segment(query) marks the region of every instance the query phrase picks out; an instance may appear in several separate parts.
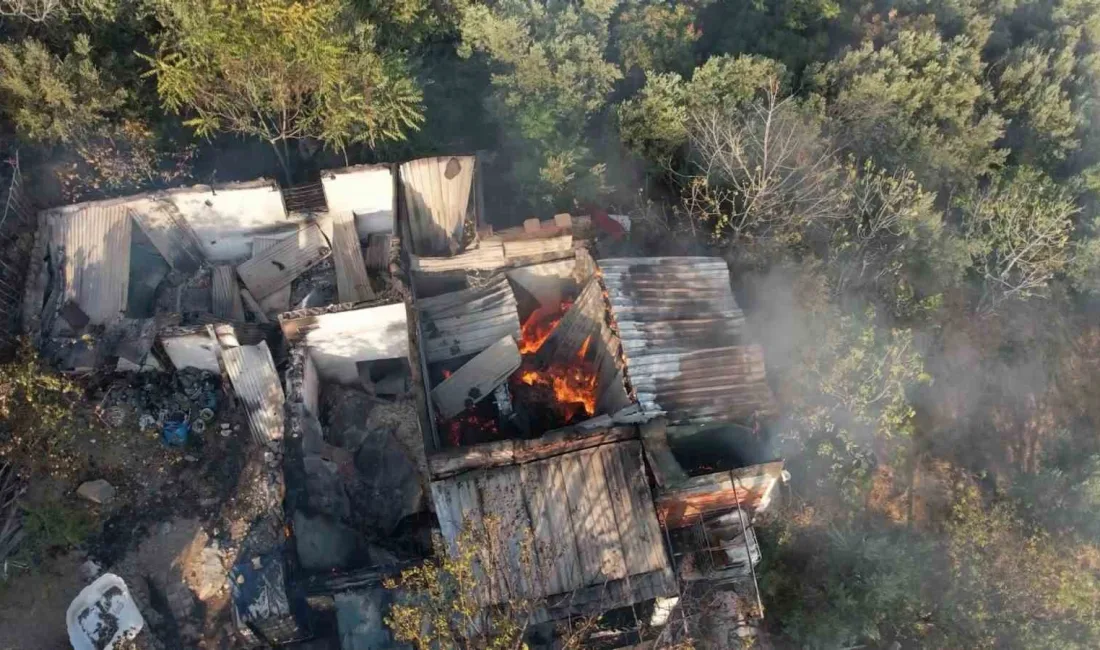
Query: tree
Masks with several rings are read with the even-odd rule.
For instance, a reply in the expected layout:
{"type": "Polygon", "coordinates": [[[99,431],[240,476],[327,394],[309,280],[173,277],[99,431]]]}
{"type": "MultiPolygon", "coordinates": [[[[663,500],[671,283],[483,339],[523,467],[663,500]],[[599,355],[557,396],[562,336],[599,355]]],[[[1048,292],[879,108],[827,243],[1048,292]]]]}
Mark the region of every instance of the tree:
{"type": "Polygon", "coordinates": [[[776,61],[762,57],[747,55],[735,56],[723,55],[710,58],[695,70],[687,82],[676,72],[647,74],[646,83],[636,96],[623,101],[617,108],[619,128],[624,144],[645,160],[662,168],[669,167],[670,159],[688,143],[690,116],[694,114],[733,113],[742,110],[777,84],[780,92],[786,94],[788,75],[784,66],[776,61]]]}
{"type": "Polygon", "coordinates": [[[37,23],[60,20],[77,15],[89,16],[105,14],[115,8],[116,0],[0,0],[0,16],[9,16],[19,18],[37,23]]]}
{"type": "Polygon", "coordinates": [[[874,159],[887,169],[911,169],[921,183],[930,188],[973,185],[979,176],[1002,164],[1006,154],[995,147],[1003,132],[1004,120],[989,108],[993,95],[984,80],[985,67],[981,59],[981,44],[963,34],[947,41],[932,29],[902,29],[880,46],[871,40],[824,65],[816,79],[827,95],[829,115],[843,145],[860,159],[874,159]]]}
{"type": "Polygon", "coordinates": [[[1071,261],[1070,237],[1073,218],[1079,211],[1068,191],[1037,170],[1024,167],[998,178],[987,188],[972,191],[960,201],[965,239],[976,269],[985,285],[984,303],[990,308],[1005,298],[1026,298],[1041,292],[1071,261]]]}
{"type": "Polygon", "coordinates": [[[199,0],[194,2],[156,1],[156,14],[165,31],[156,38],[157,54],[148,58],[163,105],[172,112],[193,114],[186,122],[202,137],[223,131],[262,138],[273,146],[290,180],[287,142],[309,136],[340,152],[351,144],[403,139],[407,131],[419,127],[421,93],[397,57],[378,50],[374,43],[374,34],[369,23],[348,25],[339,0],[263,0],[241,3],[230,0],[199,0]]]}
{"type": "Polygon", "coordinates": [[[1006,58],[994,87],[1000,113],[1008,118],[1007,143],[1025,164],[1050,164],[1063,160],[1079,146],[1078,131],[1085,118],[1076,111],[1069,93],[1074,72],[1075,59],[1072,50],[1042,49],[1034,44],[1014,49],[1006,58]]]}
{"type": "Polygon", "coordinates": [[[62,58],[54,55],[41,42],[29,38],[17,43],[0,43],[0,106],[20,137],[29,142],[48,145],[77,143],[97,134],[126,101],[126,90],[112,86],[91,58],[91,45],[87,36],[77,35],[72,44],[72,51],[62,58]]]}
{"type": "Polygon", "coordinates": [[[762,99],[732,113],[713,111],[692,115],[688,130],[696,168],[689,180],[689,201],[695,201],[694,212],[709,221],[715,232],[734,240],[747,236],[789,236],[808,223],[839,218],[844,212],[842,177],[830,146],[813,115],[793,98],[779,96],[779,81],[774,81],[762,99]]]}
{"type": "Polygon", "coordinates": [[[637,69],[650,73],[673,71],[688,74],[694,66],[693,48],[701,33],[694,24],[697,19],[695,8],[687,4],[677,4],[670,6],[662,3],[650,4],[646,3],[627,7],[620,15],[614,30],[615,42],[621,62],[626,70],[637,69]]]}
{"type": "Polygon", "coordinates": [[[533,0],[505,0],[494,5],[472,4],[463,10],[461,20],[462,52],[484,54],[492,71],[492,95],[487,99],[490,110],[502,124],[514,162],[514,177],[528,196],[549,204],[569,205],[569,198],[591,199],[604,192],[604,166],[593,159],[587,130],[591,118],[604,109],[614,85],[623,73],[603,55],[608,47],[610,17],[616,6],[616,0],[591,0],[580,3],[533,0]]]}

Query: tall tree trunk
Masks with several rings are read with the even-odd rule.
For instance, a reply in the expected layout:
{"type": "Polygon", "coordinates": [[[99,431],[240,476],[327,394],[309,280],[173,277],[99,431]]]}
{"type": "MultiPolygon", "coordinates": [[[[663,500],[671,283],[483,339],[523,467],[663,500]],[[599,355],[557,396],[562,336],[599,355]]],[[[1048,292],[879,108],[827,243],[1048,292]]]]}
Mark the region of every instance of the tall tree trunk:
{"type": "Polygon", "coordinates": [[[292,180],[291,173],[285,153],[285,149],[280,149],[279,142],[273,139],[268,141],[271,145],[279,162],[284,174],[284,180],[288,188],[292,185],[292,180]]]}

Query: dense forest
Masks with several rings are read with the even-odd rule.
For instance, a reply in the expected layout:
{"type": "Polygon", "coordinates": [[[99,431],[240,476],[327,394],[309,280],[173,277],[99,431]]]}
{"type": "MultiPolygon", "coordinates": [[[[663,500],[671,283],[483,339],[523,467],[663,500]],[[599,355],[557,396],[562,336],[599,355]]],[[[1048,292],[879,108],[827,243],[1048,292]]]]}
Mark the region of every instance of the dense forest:
{"type": "Polygon", "coordinates": [[[1100,648],[1100,326],[1094,294],[1100,282],[1100,0],[208,0],[0,0],[0,150],[15,154],[45,202],[72,201],[182,183],[273,177],[285,185],[308,181],[320,168],[452,152],[491,151],[486,191],[492,218],[507,221],[599,206],[635,216],[639,250],[671,254],[702,250],[728,258],[785,414],[772,433],[772,455],[784,457],[793,478],[779,510],[760,530],[765,556],[759,572],[771,644],[799,648],[1100,648]]]}

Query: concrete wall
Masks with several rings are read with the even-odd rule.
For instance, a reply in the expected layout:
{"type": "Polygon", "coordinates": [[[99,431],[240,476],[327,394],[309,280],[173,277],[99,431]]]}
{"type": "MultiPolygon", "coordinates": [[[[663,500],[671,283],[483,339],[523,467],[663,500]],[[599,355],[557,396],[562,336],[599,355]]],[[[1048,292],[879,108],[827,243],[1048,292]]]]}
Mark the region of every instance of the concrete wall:
{"type": "Polygon", "coordinates": [[[349,211],[356,215],[356,226],[360,239],[365,241],[368,235],[374,233],[394,233],[394,182],[391,169],[387,166],[377,165],[363,165],[342,169],[322,172],[322,184],[330,214],[349,211]]]}
{"type": "Polygon", "coordinates": [[[212,190],[201,186],[167,193],[164,198],[175,205],[198,236],[208,259],[213,262],[228,262],[251,257],[251,238],[258,234],[268,234],[292,227],[284,207],[281,193],[275,183],[260,180],[212,190]]]}
{"type": "Polygon", "coordinates": [[[308,333],[305,337],[305,343],[318,375],[324,381],[349,385],[359,383],[356,362],[396,358],[407,358],[409,353],[407,315],[404,302],[376,307],[314,316],[308,333]]]}

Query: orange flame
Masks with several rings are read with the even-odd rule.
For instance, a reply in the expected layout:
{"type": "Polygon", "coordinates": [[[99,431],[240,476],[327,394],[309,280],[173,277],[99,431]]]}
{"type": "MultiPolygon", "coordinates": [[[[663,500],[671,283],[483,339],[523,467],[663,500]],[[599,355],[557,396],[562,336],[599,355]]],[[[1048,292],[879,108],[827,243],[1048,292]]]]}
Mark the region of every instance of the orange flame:
{"type": "Polygon", "coordinates": [[[592,338],[589,336],[582,345],[578,355],[579,363],[568,365],[555,363],[543,370],[523,369],[518,378],[525,384],[533,386],[546,386],[552,390],[556,403],[567,420],[572,419],[581,410],[587,416],[595,415],[596,401],[597,377],[590,364],[584,361],[592,338]]]}
{"type": "Polygon", "coordinates": [[[549,307],[541,306],[528,317],[521,327],[521,336],[519,347],[521,354],[532,354],[538,351],[549,337],[566,312],[573,303],[568,301],[549,307]]]}

